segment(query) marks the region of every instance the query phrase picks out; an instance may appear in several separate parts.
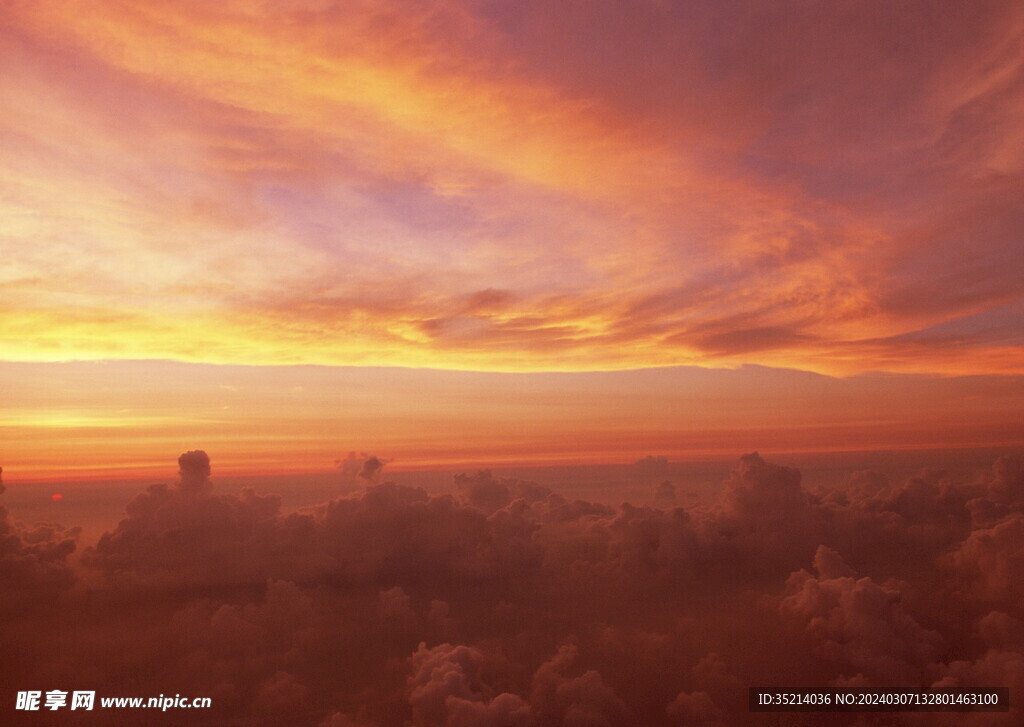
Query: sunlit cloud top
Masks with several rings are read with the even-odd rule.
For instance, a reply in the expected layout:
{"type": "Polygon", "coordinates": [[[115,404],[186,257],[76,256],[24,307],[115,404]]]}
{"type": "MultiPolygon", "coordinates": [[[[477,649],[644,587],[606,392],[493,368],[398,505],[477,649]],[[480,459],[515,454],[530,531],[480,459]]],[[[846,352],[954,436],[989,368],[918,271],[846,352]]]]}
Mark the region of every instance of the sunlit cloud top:
{"type": "Polygon", "coordinates": [[[733,366],[752,363],[844,374],[870,370],[942,373],[1024,372],[1021,232],[1024,228],[1024,13],[1019,3],[759,3],[401,1],[125,2],[8,2],[0,23],[0,287],[0,358],[23,361],[162,358],[219,363],[392,365],[509,371],[615,369],[684,364],[733,366]]]}

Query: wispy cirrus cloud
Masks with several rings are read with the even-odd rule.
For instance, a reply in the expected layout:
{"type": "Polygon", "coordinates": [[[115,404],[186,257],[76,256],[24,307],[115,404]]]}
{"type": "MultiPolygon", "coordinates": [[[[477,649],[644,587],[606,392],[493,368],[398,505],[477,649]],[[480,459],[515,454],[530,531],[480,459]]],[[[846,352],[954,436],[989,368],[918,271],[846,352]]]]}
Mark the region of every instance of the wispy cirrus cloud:
{"type": "Polygon", "coordinates": [[[1021,12],[1011,3],[981,3],[968,14],[954,6],[899,6],[868,14],[854,4],[795,10],[749,3],[621,4],[363,3],[108,3],[58,1],[13,4],[4,21],[4,199],[0,241],[7,260],[1,334],[7,359],[152,358],[228,362],[424,365],[485,370],[567,370],[759,363],[841,374],[876,369],[947,373],[1020,371],[1020,345],[979,331],[950,356],[937,344],[900,345],[909,335],[1019,301],[1018,206],[1014,202],[1021,164],[1021,12]],[[472,304],[487,291],[503,291],[501,299],[472,304]]]}

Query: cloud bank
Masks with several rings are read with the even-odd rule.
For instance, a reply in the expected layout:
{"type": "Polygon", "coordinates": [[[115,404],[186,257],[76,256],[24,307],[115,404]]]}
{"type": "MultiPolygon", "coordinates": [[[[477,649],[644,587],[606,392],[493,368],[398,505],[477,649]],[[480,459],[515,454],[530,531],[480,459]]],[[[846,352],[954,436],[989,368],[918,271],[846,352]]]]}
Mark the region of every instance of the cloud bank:
{"type": "MultiPolygon", "coordinates": [[[[773,464],[755,453],[742,456],[716,504],[699,508],[618,506],[566,499],[550,489],[484,472],[461,474],[451,496],[388,483],[371,484],[307,510],[285,513],[275,495],[218,492],[204,451],[182,454],[177,485],[153,485],[129,503],[123,520],[70,564],[76,533],[52,525],[24,529],[3,513],[4,681],[14,688],[85,686],[110,694],[180,693],[213,698],[213,710],[189,713],[190,724],[297,724],[326,727],[422,725],[544,727],[558,725],[747,725],[747,686],[1009,686],[1014,696],[1024,689],[1024,615],[1020,590],[1024,484],[1020,461],[1004,457],[976,477],[956,479],[931,470],[896,483],[873,471],[853,473],[843,485],[814,492],[803,487],[799,470],[773,464]]],[[[1016,724],[1022,714],[1012,695],[1010,714],[930,715],[939,724],[1016,724]]],[[[885,724],[920,724],[914,715],[885,715],[885,724]]],[[[871,724],[870,719],[833,715],[830,724],[871,724]]],[[[787,715],[791,724],[815,724],[820,715],[787,715]]],[[[639,466],[658,469],[659,461],[650,457],[639,466]]]]}

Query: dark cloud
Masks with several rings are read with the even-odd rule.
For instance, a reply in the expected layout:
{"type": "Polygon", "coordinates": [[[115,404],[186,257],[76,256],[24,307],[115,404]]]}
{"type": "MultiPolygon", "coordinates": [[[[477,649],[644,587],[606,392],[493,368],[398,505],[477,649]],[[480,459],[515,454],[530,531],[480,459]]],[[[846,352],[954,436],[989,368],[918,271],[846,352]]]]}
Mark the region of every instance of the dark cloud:
{"type": "MultiPolygon", "coordinates": [[[[80,530],[53,523],[37,523],[29,527],[16,522],[5,507],[0,506],[0,604],[6,608],[47,607],[54,605],[57,598],[71,588],[75,581],[75,575],[68,559],[76,548],[76,543],[80,530]]],[[[0,468],[0,496],[7,490],[2,480],[2,468],[0,468]]]]}
{"type": "Polygon", "coordinates": [[[358,484],[362,485],[378,483],[383,469],[391,460],[385,459],[363,452],[350,451],[344,459],[336,460],[335,464],[339,470],[344,484],[358,484]]]}
{"type": "Polygon", "coordinates": [[[372,483],[377,481],[382,470],[386,462],[375,456],[371,456],[363,463],[358,476],[365,481],[372,483]]]}
{"type": "Polygon", "coordinates": [[[180,480],[179,487],[182,492],[194,495],[202,495],[207,494],[213,489],[210,480],[211,468],[209,458],[205,451],[198,450],[186,452],[178,458],[180,480]]]}
{"type": "Polygon", "coordinates": [[[699,337],[687,336],[697,345],[708,352],[725,355],[744,353],[799,346],[815,340],[813,336],[801,332],[795,329],[782,326],[765,326],[761,327],[721,332],[699,337]]]}

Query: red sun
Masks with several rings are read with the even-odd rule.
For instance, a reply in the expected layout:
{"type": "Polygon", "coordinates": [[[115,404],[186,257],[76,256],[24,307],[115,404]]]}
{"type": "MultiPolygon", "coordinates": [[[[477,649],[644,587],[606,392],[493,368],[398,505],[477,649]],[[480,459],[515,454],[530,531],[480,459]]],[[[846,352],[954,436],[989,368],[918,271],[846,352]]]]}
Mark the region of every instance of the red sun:
{"type": "Polygon", "coordinates": [[[51,499],[55,501],[59,501],[63,499],[63,495],[60,493],[53,493],[55,494],[51,495],[51,499]]]}

